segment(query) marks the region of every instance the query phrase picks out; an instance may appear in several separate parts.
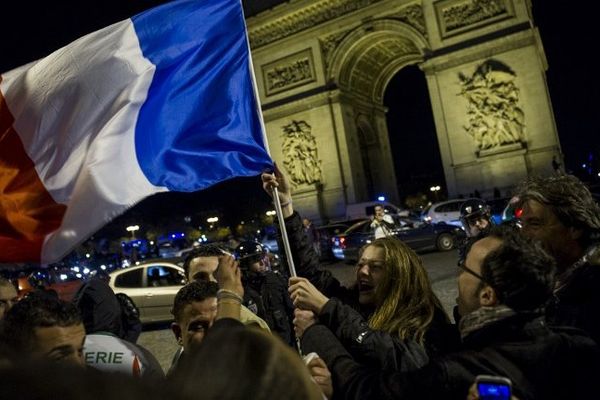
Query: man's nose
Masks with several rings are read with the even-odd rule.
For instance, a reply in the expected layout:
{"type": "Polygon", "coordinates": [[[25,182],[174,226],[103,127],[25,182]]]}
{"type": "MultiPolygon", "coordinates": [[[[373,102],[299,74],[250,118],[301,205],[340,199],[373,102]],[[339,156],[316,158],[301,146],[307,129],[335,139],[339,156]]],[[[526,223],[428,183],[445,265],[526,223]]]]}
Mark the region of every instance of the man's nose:
{"type": "Polygon", "coordinates": [[[75,365],[84,367],[86,365],[84,360],[83,353],[75,352],[72,353],[72,354],[64,358],[63,361],[71,365],[75,365]]]}

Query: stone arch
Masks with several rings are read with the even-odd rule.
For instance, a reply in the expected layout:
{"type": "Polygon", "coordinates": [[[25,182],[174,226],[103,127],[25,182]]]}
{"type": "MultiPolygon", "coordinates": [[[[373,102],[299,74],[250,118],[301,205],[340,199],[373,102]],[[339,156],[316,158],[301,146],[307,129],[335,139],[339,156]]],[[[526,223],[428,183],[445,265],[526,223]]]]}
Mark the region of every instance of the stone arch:
{"type": "MultiPolygon", "coordinates": [[[[383,97],[390,80],[405,66],[416,65],[425,75],[449,197],[479,189],[483,195],[490,195],[494,187],[506,190],[528,174],[551,174],[551,159],[560,149],[545,79],[546,62],[538,31],[531,18],[531,0],[422,0],[417,2],[390,0],[282,0],[280,6],[248,20],[249,38],[269,141],[273,148],[282,148],[281,127],[292,121],[304,121],[312,127],[319,148],[327,149],[322,158],[322,174],[318,188],[300,184],[295,196],[297,209],[315,217],[314,205],[319,204],[320,219],[338,218],[344,215],[347,204],[364,201],[370,197],[369,180],[376,192],[385,194],[392,203],[399,199],[383,97]],[[511,76],[520,97],[512,103],[519,111],[515,120],[525,128],[524,146],[512,142],[478,150],[466,127],[473,125],[472,106],[464,87],[491,58],[502,63],[515,72],[511,76]],[[370,175],[364,172],[364,148],[369,150],[370,175]]],[[[282,151],[273,153],[277,163],[284,159],[282,151]]]]}
{"type": "Polygon", "coordinates": [[[333,53],[331,65],[328,71],[328,80],[337,84],[340,89],[352,92],[365,100],[381,105],[383,100],[383,93],[388,82],[399,69],[406,65],[422,62],[428,45],[426,40],[421,33],[409,25],[393,19],[382,19],[368,22],[351,31],[347,34],[333,53]]]}

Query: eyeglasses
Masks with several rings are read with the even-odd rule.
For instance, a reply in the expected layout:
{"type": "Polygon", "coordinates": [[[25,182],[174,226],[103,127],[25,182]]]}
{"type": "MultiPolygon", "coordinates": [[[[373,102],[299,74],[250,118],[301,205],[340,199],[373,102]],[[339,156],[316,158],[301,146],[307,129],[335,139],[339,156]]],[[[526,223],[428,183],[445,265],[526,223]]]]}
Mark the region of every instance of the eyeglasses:
{"type": "Polygon", "coordinates": [[[463,263],[458,264],[458,268],[463,271],[468,273],[484,282],[485,283],[489,285],[489,284],[482,276],[466,266],[463,261],[463,263]]]}

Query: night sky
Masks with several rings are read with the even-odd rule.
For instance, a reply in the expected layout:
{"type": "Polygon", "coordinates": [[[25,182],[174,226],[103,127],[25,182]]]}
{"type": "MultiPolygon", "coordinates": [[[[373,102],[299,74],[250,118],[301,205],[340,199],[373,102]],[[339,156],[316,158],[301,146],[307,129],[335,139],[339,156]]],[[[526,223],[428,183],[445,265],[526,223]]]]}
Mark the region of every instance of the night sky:
{"type": "MultiPolygon", "coordinates": [[[[600,168],[596,167],[589,176],[581,167],[592,151],[594,159],[599,156],[600,140],[598,125],[598,100],[600,93],[600,80],[592,62],[597,34],[595,16],[588,10],[580,10],[565,3],[533,0],[535,23],[540,29],[549,65],[547,76],[556,121],[567,168],[584,178],[595,176],[600,168]]],[[[153,0],[108,0],[100,1],[11,2],[11,12],[5,12],[0,29],[0,71],[6,71],[41,57],[85,34],[126,18],[140,11],[164,2],[153,0]]],[[[400,124],[405,131],[415,133],[410,135],[391,135],[392,146],[395,150],[399,184],[403,191],[426,190],[430,182],[444,182],[424,76],[417,68],[405,68],[392,80],[386,92],[385,101],[390,110],[389,115],[398,115],[397,109],[411,110],[402,118],[388,118],[390,133],[398,131],[400,124]]],[[[234,185],[226,183],[201,193],[180,195],[161,195],[145,201],[121,219],[134,219],[131,215],[167,214],[174,209],[216,208],[217,204],[230,211],[230,219],[242,218],[242,208],[253,207],[261,210],[269,207],[267,198],[261,191],[257,179],[236,180],[234,185]]],[[[246,15],[252,15],[267,8],[280,0],[252,0],[245,2],[246,15]]]]}

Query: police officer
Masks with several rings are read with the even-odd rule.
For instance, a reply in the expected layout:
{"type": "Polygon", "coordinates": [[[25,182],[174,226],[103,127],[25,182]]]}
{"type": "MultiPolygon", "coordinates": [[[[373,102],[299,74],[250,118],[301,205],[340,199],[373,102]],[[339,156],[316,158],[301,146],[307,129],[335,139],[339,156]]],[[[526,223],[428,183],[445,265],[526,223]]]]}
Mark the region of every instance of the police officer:
{"type": "Polygon", "coordinates": [[[493,222],[491,218],[491,208],[484,200],[477,198],[471,198],[462,203],[460,210],[460,220],[465,231],[466,237],[459,247],[459,264],[463,263],[467,253],[472,244],[479,239],[485,237],[488,233],[493,225],[493,222]]]}
{"type": "Polygon", "coordinates": [[[287,343],[294,347],[295,341],[291,322],[293,319],[293,305],[288,293],[287,279],[279,273],[272,272],[267,251],[260,243],[252,241],[245,241],[238,246],[235,253],[242,271],[242,282],[244,286],[244,305],[267,322],[272,331],[276,333],[287,343]]]}

